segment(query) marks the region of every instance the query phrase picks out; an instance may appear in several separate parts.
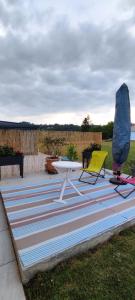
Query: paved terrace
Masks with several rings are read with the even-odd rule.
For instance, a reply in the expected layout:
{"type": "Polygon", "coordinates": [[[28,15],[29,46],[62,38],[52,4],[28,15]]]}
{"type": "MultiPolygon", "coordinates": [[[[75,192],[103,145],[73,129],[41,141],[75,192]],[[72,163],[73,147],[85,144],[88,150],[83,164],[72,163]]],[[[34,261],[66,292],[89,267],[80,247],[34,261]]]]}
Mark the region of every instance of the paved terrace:
{"type": "MultiPolygon", "coordinates": [[[[37,177],[18,180],[15,185],[1,185],[3,201],[18,263],[22,279],[24,283],[34,276],[37,271],[48,270],[64,259],[93,247],[98,244],[104,242],[116,232],[118,232],[124,228],[129,226],[135,222],[135,193],[125,200],[114,191],[114,186],[108,182],[110,175],[107,175],[105,179],[100,178],[95,186],[78,182],[79,173],[73,172],[72,180],[84,196],[78,196],[71,186],[67,186],[65,193],[64,199],[67,203],[58,203],[53,200],[58,199],[62,182],[61,176],[50,176],[51,179],[47,179],[44,174],[41,178],[37,177]]],[[[131,188],[127,185],[121,187],[124,193],[131,188]]]]}
{"type": "Polygon", "coordinates": [[[0,200],[0,300],[25,300],[25,297],[22,284],[21,283],[19,272],[14,252],[10,235],[7,222],[6,223],[6,218],[1,199],[0,200]]]}

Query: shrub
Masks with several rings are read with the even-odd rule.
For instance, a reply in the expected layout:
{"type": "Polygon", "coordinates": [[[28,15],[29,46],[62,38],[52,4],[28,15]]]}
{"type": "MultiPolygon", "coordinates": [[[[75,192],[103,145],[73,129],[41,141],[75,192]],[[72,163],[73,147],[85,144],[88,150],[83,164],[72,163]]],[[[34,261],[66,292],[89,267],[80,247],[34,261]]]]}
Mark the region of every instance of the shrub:
{"type": "Polygon", "coordinates": [[[22,154],[20,155],[24,154],[19,151],[15,151],[12,147],[5,145],[4,146],[0,146],[0,155],[1,157],[10,156],[14,156],[19,155],[22,154]]]}
{"type": "Polygon", "coordinates": [[[74,161],[74,160],[78,160],[78,156],[75,146],[76,145],[70,144],[67,149],[67,153],[66,154],[69,160],[74,161]]]}
{"type": "Polygon", "coordinates": [[[13,148],[6,145],[2,146],[0,146],[0,156],[12,156],[16,155],[16,153],[13,149],[13,148]]]}

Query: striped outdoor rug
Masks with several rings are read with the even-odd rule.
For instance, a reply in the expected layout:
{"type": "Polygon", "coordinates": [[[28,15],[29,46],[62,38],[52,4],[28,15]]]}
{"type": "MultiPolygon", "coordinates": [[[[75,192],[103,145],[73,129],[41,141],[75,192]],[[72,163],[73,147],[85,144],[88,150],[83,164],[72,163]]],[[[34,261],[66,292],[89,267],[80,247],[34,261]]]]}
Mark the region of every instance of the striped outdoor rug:
{"type": "MultiPolygon", "coordinates": [[[[78,196],[71,186],[67,186],[64,196],[65,204],[55,202],[53,201],[59,198],[62,181],[61,179],[50,180],[36,184],[30,184],[19,186],[2,187],[2,196],[9,223],[11,230],[16,252],[22,269],[26,269],[40,262],[48,260],[64,251],[104,233],[107,231],[112,230],[130,220],[135,219],[135,193],[125,200],[114,191],[114,186],[108,182],[109,176],[104,179],[99,179],[95,186],[79,182],[77,178],[72,178],[75,184],[83,195],[84,196],[78,196]]],[[[125,186],[120,186],[124,193],[131,188],[127,185],[125,186]]]]}

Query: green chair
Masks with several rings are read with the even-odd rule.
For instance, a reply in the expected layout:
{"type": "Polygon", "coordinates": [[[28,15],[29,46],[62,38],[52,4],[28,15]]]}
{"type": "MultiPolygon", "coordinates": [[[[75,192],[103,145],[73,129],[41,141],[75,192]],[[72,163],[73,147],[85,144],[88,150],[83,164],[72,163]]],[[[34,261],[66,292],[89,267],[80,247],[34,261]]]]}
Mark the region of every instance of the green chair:
{"type": "Polygon", "coordinates": [[[81,175],[79,179],[79,181],[86,183],[92,184],[94,185],[97,181],[99,177],[105,178],[105,162],[107,155],[108,157],[108,152],[106,151],[93,151],[92,153],[92,157],[88,166],[88,168],[83,168],[82,171],[81,175]],[[92,176],[96,177],[96,178],[94,182],[90,182],[83,179],[82,177],[84,173],[86,173],[92,176]],[[102,176],[101,173],[102,168],[104,170],[104,174],[102,176]]]}

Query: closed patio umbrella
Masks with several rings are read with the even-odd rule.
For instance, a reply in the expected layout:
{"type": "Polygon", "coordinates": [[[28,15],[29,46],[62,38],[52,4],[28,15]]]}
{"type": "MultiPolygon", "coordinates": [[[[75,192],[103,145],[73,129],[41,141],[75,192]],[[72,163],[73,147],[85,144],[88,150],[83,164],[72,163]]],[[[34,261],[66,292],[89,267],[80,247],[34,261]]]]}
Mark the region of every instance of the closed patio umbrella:
{"type": "MultiPolygon", "coordinates": [[[[131,129],[130,110],[130,106],[129,91],[127,86],[124,82],[116,93],[115,117],[114,120],[113,136],[112,147],[113,164],[112,166],[114,175],[120,175],[121,169],[123,164],[127,159],[130,147],[130,139],[131,129]]],[[[117,178],[116,176],[115,178],[111,178],[110,181],[112,183],[119,184],[120,182],[117,178]]]]}

